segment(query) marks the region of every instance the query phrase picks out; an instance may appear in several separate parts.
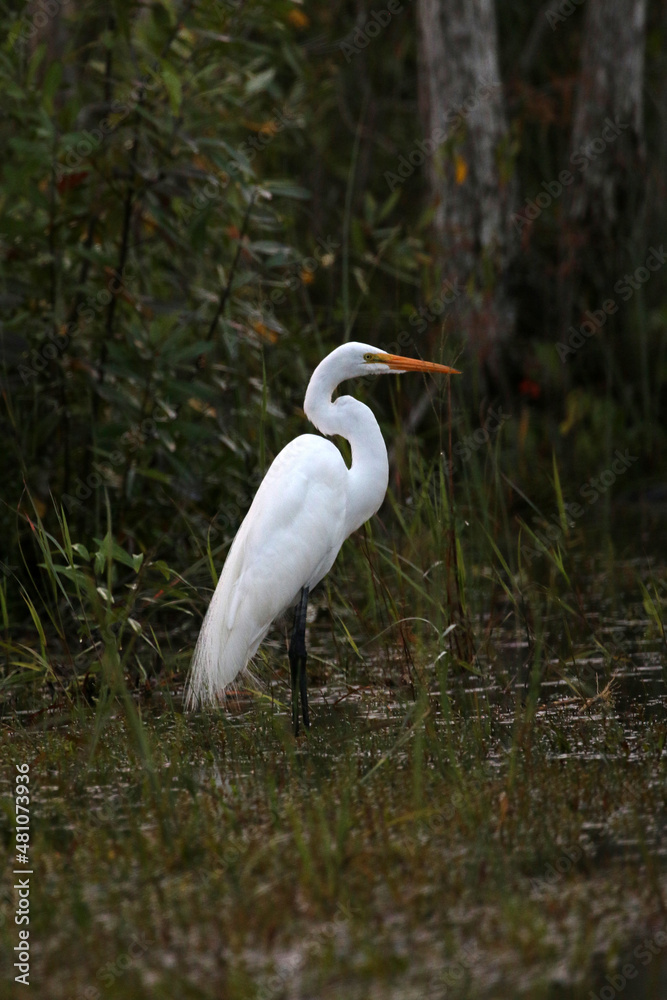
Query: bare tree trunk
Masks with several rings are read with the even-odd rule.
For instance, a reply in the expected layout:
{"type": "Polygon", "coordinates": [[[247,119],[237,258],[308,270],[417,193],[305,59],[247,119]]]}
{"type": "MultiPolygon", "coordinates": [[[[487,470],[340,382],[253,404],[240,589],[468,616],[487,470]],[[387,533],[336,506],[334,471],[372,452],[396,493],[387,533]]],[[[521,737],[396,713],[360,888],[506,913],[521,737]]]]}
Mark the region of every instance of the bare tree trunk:
{"type": "Polygon", "coordinates": [[[497,375],[500,346],[513,332],[515,311],[505,287],[507,271],[515,249],[516,236],[511,221],[516,199],[513,166],[499,67],[497,33],[493,0],[418,0],[420,107],[425,138],[435,145],[435,154],[428,159],[428,177],[435,208],[434,225],[443,273],[443,285],[457,290],[454,312],[457,324],[461,324],[471,348],[497,375]]]}
{"type": "Polygon", "coordinates": [[[626,263],[643,228],[645,201],[645,153],[643,123],[643,87],[647,0],[587,0],[580,76],[573,117],[570,161],[574,168],[574,182],[567,192],[562,274],[564,283],[561,298],[565,324],[569,322],[574,304],[584,290],[582,284],[591,286],[591,293],[599,297],[608,294],[616,272],[626,263]]]}

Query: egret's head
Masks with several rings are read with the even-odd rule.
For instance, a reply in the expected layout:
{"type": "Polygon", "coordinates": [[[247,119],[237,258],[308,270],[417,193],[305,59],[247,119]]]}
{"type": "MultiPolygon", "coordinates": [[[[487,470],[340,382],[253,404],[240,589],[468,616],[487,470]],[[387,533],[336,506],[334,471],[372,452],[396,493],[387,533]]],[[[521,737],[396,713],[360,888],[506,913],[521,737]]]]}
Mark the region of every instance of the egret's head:
{"type": "Polygon", "coordinates": [[[361,368],[359,372],[360,375],[414,372],[424,372],[450,374],[461,374],[458,370],[451,367],[421,360],[387,353],[360,343],[361,363],[361,368]]]}
{"type": "MultiPolygon", "coordinates": [[[[460,374],[457,369],[438,364],[387,353],[371,345],[355,342],[349,342],[338,347],[317,366],[309,382],[304,402],[304,410],[309,419],[324,433],[339,433],[338,429],[328,430],[330,423],[327,412],[330,408],[332,397],[337,387],[345,380],[373,375],[409,372],[420,372],[436,374],[460,374]]],[[[344,397],[339,396],[336,404],[339,408],[344,397]]]]}
{"type": "Polygon", "coordinates": [[[306,413],[318,404],[319,396],[329,401],[336,387],[348,379],[391,373],[418,372],[438,374],[461,374],[458,370],[447,366],[392,354],[380,350],[368,344],[349,342],[338,347],[318,365],[309,383],[305,401],[306,413]]]}

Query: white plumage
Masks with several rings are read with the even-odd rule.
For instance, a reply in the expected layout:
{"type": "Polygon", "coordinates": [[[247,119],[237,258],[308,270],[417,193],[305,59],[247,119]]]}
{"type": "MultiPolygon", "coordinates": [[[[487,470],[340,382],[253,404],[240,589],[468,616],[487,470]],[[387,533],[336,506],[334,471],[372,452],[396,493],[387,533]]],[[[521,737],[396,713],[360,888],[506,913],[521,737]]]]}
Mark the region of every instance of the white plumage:
{"type": "Polygon", "coordinates": [[[282,450],[271,465],[232,544],[196,644],[187,685],[186,703],[189,708],[216,701],[256,652],[274,619],[297,603],[304,587],[311,589],[328,573],[345,539],[379,509],[385,495],[388,481],[387,451],[372,410],[351,396],[342,396],[332,402],[332,393],[342,380],[363,375],[414,370],[453,373],[455,369],[387,354],[367,344],[349,343],[337,348],[318,365],[310,381],[304,404],[306,414],[317,429],[328,435],[341,435],[350,441],[353,460],[349,469],[337,447],[325,438],[310,434],[299,436],[282,450]]]}

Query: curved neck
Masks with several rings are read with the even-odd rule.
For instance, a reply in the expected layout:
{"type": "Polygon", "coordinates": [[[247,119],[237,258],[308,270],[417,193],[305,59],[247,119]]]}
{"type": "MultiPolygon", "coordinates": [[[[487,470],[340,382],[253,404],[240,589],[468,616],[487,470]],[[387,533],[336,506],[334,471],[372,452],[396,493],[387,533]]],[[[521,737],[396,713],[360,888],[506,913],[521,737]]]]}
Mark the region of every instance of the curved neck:
{"type": "Polygon", "coordinates": [[[320,364],[311,378],[304,401],[304,409],[308,418],[320,432],[328,436],[339,435],[348,440],[351,446],[352,458],[348,482],[346,522],[347,535],[357,529],[378,510],[385,496],[388,484],[388,461],[386,447],[378,424],[371,410],[363,403],[351,396],[342,396],[332,403],[331,397],[338,383],[320,364]]]}

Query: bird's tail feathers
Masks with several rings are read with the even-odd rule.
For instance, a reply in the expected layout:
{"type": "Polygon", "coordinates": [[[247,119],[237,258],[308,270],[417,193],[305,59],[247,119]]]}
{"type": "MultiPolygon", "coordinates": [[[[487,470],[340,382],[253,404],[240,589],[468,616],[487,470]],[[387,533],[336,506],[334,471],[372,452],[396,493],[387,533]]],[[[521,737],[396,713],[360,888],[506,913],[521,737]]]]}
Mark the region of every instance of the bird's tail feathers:
{"type": "Polygon", "coordinates": [[[233,623],[229,620],[230,596],[221,578],[203,622],[193,655],[185,693],[185,706],[188,711],[200,706],[217,704],[224,699],[226,689],[234,680],[240,672],[247,668],[248,662],[255,653],[268,628],[259,628],[250,617],[242,613],[233,615],[233,623]]]}
{"type": "Polygon", "coordinates": [[[226,619],[226,595],[219,583],[203,622],[193,655],[186,687],[185,704],[188,711],[207,704],[216,704],[224,695],[224,690],[245,666],[248,658],[248,647],[242,630],[229,630],[226,619]]]}

